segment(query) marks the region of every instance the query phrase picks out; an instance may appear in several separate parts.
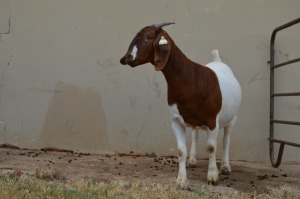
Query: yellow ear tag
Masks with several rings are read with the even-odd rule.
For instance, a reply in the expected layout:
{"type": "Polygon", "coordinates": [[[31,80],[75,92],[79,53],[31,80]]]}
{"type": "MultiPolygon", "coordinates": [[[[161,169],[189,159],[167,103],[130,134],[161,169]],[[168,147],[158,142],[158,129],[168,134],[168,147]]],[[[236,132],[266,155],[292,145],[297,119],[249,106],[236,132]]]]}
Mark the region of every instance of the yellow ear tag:
{"type": "Polygon", "coordinates": [[[163,37],[165,36],[161,36],[161,38],[159,42],[159,45],[164,45],[168,44],[168,41],[163,37]]]}

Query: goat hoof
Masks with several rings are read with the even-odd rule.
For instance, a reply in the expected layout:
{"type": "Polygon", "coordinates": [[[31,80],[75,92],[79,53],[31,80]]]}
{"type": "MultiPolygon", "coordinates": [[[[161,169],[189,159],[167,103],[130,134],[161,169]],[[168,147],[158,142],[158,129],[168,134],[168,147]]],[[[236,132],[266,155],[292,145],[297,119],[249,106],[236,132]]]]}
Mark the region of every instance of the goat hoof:
{"type": "Polygon", "coordinates": [[[189,164],[189,168],[196,168],[196,164],[189,164]]]}
{"type": "Polygon", "coordinates": [[[208,181],[208,185],[217,186],[218,185],[218,181],[208,181]]]}
{"type": "Polygon", "coordinates": [[[188,180],[187,179],[177,178],[176,183],[177,185],[177,189],[188,190],[189,189],[188,184],[188,180]]]}
{"type": "Polygon", "coordinates": [[[195,168],[197,163],[197,159],[193,158],[191,159],[189,159],[189,167],[191,168],[195,168]]]}
{"type": "Polygon", "coordinates": [[[221,175],[229,175],[231,171],[231,170],[230,166],[223,166],[221,169],[221,175]]]}
{"type": "Polygon", "coordinates": [[[221,173],[221,175],[229,175],[230,172],[227,170],[223,170],[222,168],[221,173]]]}
{"type": "Polygon", "coordinates": [[[207,176],[207,180],[209,185],[217,185],[218,183],[217,184],[219,176],[218,174],[218,170],[209,170],[207,176]]]}

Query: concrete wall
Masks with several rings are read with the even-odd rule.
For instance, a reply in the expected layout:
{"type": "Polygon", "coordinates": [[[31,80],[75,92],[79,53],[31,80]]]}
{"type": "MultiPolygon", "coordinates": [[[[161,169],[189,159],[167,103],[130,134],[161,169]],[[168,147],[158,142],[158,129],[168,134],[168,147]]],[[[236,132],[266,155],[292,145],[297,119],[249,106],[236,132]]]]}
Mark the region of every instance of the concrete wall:
{"type": "MultiPolygon", "coordinates": [[[[251,0],[246,1],[234,0],[208,0],[204,1],[182,0],[137,1],[133,0],[83,0],[0,0],[0,120],[4,122],[0,124],[0,143],[8,143],[22,147],[31,148],[52,147],[100,153],[107,152],[154,152],[158,154],[176,154],[176,143],[170,127],[170,118],[166,98],[166,83],[162,74],[155,71],[153,65],[147,64],[134,69],[120,65],[119,60],[126,51],[131,40],[137,31],[146,25],[166,21],[173,21],[177,24],[165,28],[185,54],[194,61],[204,64],[212,60],[210,50],[218,48],[224,61],[230,66],[240,81],[243,92],[243,100],[238,116],[238,120],[232,139],[231,158],[251,161],[268,162],[269,74],[269,46],[270,34],[275,27],[299,17],[300,1],[296,0],[251,0]]],[[[277,50],[278,61],[299,57],[299,27],[278,35],[277,50]]],[[[276,108],[278,118],[285,119],[300,120],[299,98],[292,98],[284,101],[280,99],[275,103],[280,104],[282,108],[276,108]]],[[[299,91],[300,70],[290,66],[291,70],[281,70],[276,77],[279,82],[275,89],[291,88],[299,91]]],[[[294,129],[279,125],[275,131],[282,137],[300,142],[299,128],[294,129]]],[[[286,147],[284,161],[300,161],[299,148],[286,147]]],[[[204,151],[206,135],[200,135],[199,157],[207,157],[204,151]]],[[[219,158],[222,150],[219,143],[219,158]]]]}

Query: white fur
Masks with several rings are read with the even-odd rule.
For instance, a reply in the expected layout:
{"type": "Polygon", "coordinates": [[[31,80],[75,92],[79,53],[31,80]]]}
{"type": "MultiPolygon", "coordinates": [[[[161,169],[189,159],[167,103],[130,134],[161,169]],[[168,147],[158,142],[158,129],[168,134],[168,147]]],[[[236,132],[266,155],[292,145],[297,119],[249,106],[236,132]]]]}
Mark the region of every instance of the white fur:
{"type": "Polygon", "coordinates": [[[177,148],[183,152],[182,157],[178,157],[179,165],[179,169],[177,178],[176,182],[178,186],[182,188],[186,188],[188,184],[186,168],[187,149],[186,144],[186,124],[181,116],[177,107],[177,104],[174,104],[170,106],[170,110],[172,122],[171,125],[173,132],[176,138],[177,144],[177,148]]]}
{"type": "Polygon", "coordinates": [[[189,162],[190,166],[195,166],[197,162],[197,150],[196,150],[199,134],[200,133],[198,129],[193,129],[192,132],[192,140],[190,152],[189,162]]]}
{"type": "Polygon", "coordinates": [[[177,107],[177,104],[174,104],[170,106],[170,110],[172,121],[177,118],[180,122],[181,124],[185,125],[185,123],[183,117],[181,116],[177,107]]]}
{"type": "Polygon", "coordinates": [[[221,166],[221,170],[227,173],[227,172],[231,172],[231,169],[229,161],[229,153],[230,139],[230,135],[233,127],[236,121],[236,115],[226,127],[224,127],[223,147],[223,158],[221,166]]]}
{"type": "MultiPolygon", "coordinates": [[[[219,117],[219,124],[220,128],[223,128],[229,124],[230,122],[235,116],[240,105],[241,101],[242,94],[241,93],[241,88],[231,69],[225,64],[219,61],[213,61],[215,62],[208,63],[206,66],[213,70],[217,76],[219,83],[222,95],[222,106],[219,117]]],[[[217,53],[217,57],[219,57],[218,52],[217,53]]]]}
{"type": "Polygon", "coordinates": [[[219,53],[217,49],[213,49],[215,50],[212,50],[212,53],[214,62],[222,62],[222,60],[220,56],[219,57],[219,53]]]}
{"type": "Polygon", "coordinates": [[[135,60],[137,53],[138,49],[136,45],[135,44],[132,50],[131,55],[132,57],[133,55],[133,62],[135,60]]]}
{"type": "Polygon", "coordinates": [[[177,179],[177,183],[180,187],[184,188],[186,187],[188,183],[187,181],[186,162],[187,155],[186,138],[186,133],[184,124],[181,122],[179,117],[174,117],[172,120],[172,129],[176,138],[177,142],[178,151],[180,150],[182,154],[181,153],[182,157],[178,156],[179,166],[179,170],[177,179]]]}
{"type": "MultiPolygon", "coordinates": [[[[223,171],[230,172],[231,170],[229,162],[229,152],[230,134],[236,120],[236,114],[241,102],[241,97],[242,97],[240,85],[229,67],[221,61],[218,50],[212,50],[214,61],[206,65],[214,71],[218,79],[222,95],[222,107],[216,119],[216,129],[210,130],[209,128],[197,127],[193,130],[191,150],[190,151],[190,159],[189,161],[191,165],[195,165],[197,161],[196,156],[196,144],[198,139],[197,135],[198,131],[205,130],[207,133],[207,146],[213,146],[214,148],[213,152],[209,154],[209,165],[207,177],[209,182],[216,182],[218,179],[218,171],[216,163],[216,159],[217,139],[219,128],[224,128],[223,149],[223,159],[221,167],[223,171]]],[[[186,164],[186,158],[187,154],[185,139],[185,127],[188,126],[184,121],[178,110],[177,105],[173,103],[170,108],[172,119],[172,128],[177,140],[178,147],[183,153],[183,157],[179,159],[179,171],[177,181],[178,185],[183,187],[187,185],[186,164]]]]}
{"type": "MultiPolygon", "coordinates": [[[[219,125],[217,121],[215,129],[211,130],[207,129],[207,146],[213,146],[214,149],[212,153],[209,153],[209,164],[208,168],[207,179],[209,183],[218,181],[218,171],[216,161],[217,140],[217,139],[219,131],[219,125]]],[[[220,116],[217,116],[217,120],[218,118],[220,116]]]]}

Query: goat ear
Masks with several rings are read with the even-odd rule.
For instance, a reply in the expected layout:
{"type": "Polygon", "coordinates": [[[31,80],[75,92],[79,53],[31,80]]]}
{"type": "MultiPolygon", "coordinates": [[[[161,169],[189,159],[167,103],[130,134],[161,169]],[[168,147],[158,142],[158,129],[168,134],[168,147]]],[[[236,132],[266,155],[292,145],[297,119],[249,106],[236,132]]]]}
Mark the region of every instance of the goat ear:
{"type": "Polygon", "coordinates": [[[171,48],[171,42],[169,37],[167,33],[163,31],[161,33],[160,32],[154,42],[154,62],[155,70],[159,71],[163,69],[168,60],[171,48]]]}

